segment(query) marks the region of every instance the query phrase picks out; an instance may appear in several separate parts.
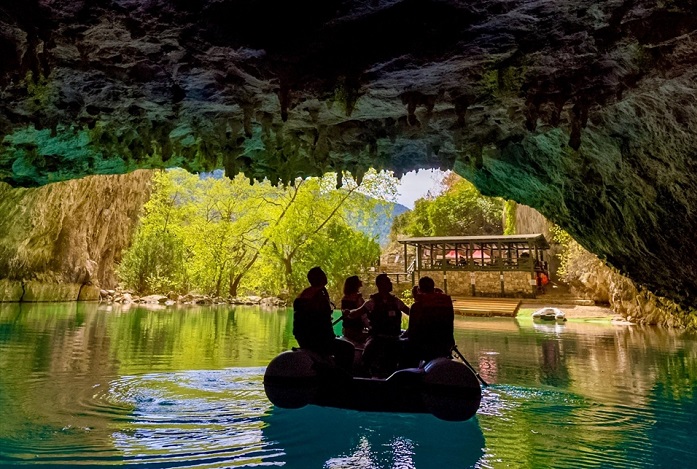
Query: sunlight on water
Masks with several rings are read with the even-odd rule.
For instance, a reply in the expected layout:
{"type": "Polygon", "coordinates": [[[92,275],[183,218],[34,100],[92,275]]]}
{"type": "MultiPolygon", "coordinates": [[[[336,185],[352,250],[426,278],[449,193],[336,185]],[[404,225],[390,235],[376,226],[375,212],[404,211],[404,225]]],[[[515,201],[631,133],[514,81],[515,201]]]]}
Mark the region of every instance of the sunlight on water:
{"type": "Polygon", "coordinates": [[[697,377],[697,340],[691,335],[658,329],[568,323],[561,327],[538,327],[513,320],[457,318],[456,337],[460,350],[492,385],[484,389],[478,416],[467,422],[443,422],[430,415],[364,413],[311,406],[295,410],[274,409],[264,394],[262,380],[266,363],[278,353],[294,345],[288,311],[264,311],[252,308],[192,308],[179,310],[149,311],[136,308],[122,312],[73,305],[0,305],[0,466],[94,467],[109,466],[160,468],[176,467],[207,468],[273,466],[288,468],[498,468],[697,467],[697,455],[691,450],[697,421],[697,401],[693,387],[697,377]]]}
{"type": "Polygon", "coordinates": [[[115,446],[123,453],[125,461],[130,464],[157,464],[171,466],[209,466],[222,461],[231,466],[240,466],[278,457],[283,453],[272,448],[265,448],[260,417],[272,408],[264,395],[261,383],[263,368],[249,368],[199,372],[185,372],[170,374],[153,374],[124,378],[113,383],[108,399],[118,405],[130,405],[132,418],[128,426],[119,428],[113,435],[115,446]]]}

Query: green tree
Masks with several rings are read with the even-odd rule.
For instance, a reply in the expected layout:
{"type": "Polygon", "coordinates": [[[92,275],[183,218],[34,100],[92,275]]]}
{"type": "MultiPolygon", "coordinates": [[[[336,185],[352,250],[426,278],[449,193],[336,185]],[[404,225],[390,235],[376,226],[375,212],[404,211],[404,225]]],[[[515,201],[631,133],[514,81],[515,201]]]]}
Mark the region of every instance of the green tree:
{"type": "Polygon", "coordinates": [[[217,296],[226,293],[231,296],[237,296],[238,288],[245,274],[258,257],[263,241],[262,232],[270,221],[262,207],[264,202],[258,197],[260,192],[267,190],[269,185],[250,186],[249,181],[240,174],[232,180],[225,178],[201,178],[191,175],[198,180],[193,215],[184,228],[187,247],[191,255],[188,267],[192,281],[202,292],[217,296]]]}
{"type": "Polygon", "coordinates": [[[436,197],[418,199],[415,203],[414,209],[397,217],[392,228],[391,238],[395,239],[400,235],[417,236],[458,236],[500,234],[502,230],[502,215],[503,199],[482,196],[472,184],[451,172],[443,181],[444,192],[436,197]]]}
{"type": "Polygon", "coordinates": [[[357,224],[368,226],[377,219],[375,210],[392,208],[389,203],[379,201],[376,197],[391,197],[396,189],[396,180],[388,173],[368,172],[360,184],[345,174],[343,187],[336,188],[336,174],[329,174],[322,178],[297,179],[294,186],[271,185],[268,181],[251,184],[241,174],[232,180],[221,177],[201,177],[178,169],[161,172],[155,178],[153,196],[145,207],[133,245],[126,253],[118,271],[124,285],[141,293],[169,290],[188,291],[192,289],[204,294],[236,296],[240,290],[264,293],[295,293],[306,284],[306,271],[314,265],[322,265],[333,283],[343,282],[343,277],[363,271],[379,257],[379,247],[373,238],[356,230],[357,224]]]}
{"type": "Polygon", "coordinates": [[[482,196],[474,186],[464,179],[460,178],[449,187],[444,194],[434,199],[427,208],[431,236],[440,236],[477,235],[502,234],[502,209],[503,203],[502,199],[482,196]]]}
{"type": "Polygon", "coordinates": [[[186,217],[186,207],[192,195],[190,181],[184,174],[161,171],[155,174],[153,181],[154,186],[151,198],[144,206],[144,213],[140,220],[131,248],[126,251],[117,272],[125,286],[141,293],[161,292],[169,289],[178,290],[184,289],[187,283],[186,264],[186,254],[183,228],[186,217]]]}
{"type": "MultiPolygon", "coordinates": [[[[265,253],[279,268],[283,274],[283,288],[289,293],[299,291],[306,283],[305,275],[307,271],[304,264],[302,269],[295,268],[296,258],[308,259],[314,243],[326,242],[329,224],[349,226],[348,219],[354,218],[356,213],[373,213],[380,204],[378,200],[393,193],[396,187],[396,181],[391,174],[372,171],[365,175],[360,183],[346,174],[343,175],[343,186],[335,189],[336,174],[328,174],[323,177],[296,181],[295,186],[280,194],[273,205],[280,212],[274,218],[278,221],[267,229],[267,236],[269,240],[265,253]]],[[[325,263],[318,260],[317,264],[329,270],[325,263]]]]}

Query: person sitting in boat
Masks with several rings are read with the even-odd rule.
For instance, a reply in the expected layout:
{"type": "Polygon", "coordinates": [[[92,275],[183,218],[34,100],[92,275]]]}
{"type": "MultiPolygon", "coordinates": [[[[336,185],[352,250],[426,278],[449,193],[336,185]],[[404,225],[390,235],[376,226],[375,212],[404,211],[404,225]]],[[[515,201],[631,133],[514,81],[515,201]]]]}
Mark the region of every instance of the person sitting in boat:
{"type": "Polygon", "coordinates": [[[418,284],[413,286],[411,291],[412,297],[413,300],[416,301],[420,292],[419,293],[419,288],[418,284]]]}
{"type": "MultiPolygon", "coordinates": [[[[368,337],[366,326],[368,321],[366,315],[355,317],[344,316],[343,321],[342,333],[345,338],[352,342],[359,344],[364,344],[368,337]]],[[[358,276],[352,276],[347,278],[344,284],[344,295],[341,301],[341,307],[342,311],[358,309],[365,303],[362,295],[360,289],[363,285],[358,276]]]]}
{"type": "Polygon", "coordinates": [[[405,335],[408,339],[406,349],[407,350],[405,364],[414,366],[421,362],[427,362],[435,358],[449,356],[455,343],[453,334],[454,328],[454,311],[451,297],[443,293],[440,289],[436,289],[433,279],[429,277],[423,277],[419,280],[418,289],[419,293],[415,298],[415,303],[411,306],[408,328],[405,335]]]}
{"type": "Polygon", "coordinates": [[[352,344],[336,337],[333,330],[332,319],[333,310],[326,287],[327,283],[327,276],[320,267],[314,267],[306,274],[310,285],[294,300],[293,333],[300,347],[324,356],[333,356],[336,365],[350,372],[353,364],[354,348],[352,344]]]}
{"type": "Polygon", "coordinates": [[[370,324],[369,337],[367,341],[363,355],[363,363],[371,375],[375,377],[386,377],[396,370],[400,358],[401,348],[400,338],[402,313],[409,314],[409,309],[401,300],[391,293],[392,289],[392,283],[387,274],[382,273],[376,277],[376,285],[379,293],[374,294],[359,308],[349,312],[349,317],[356,318],[366,314],[370,324]]]}

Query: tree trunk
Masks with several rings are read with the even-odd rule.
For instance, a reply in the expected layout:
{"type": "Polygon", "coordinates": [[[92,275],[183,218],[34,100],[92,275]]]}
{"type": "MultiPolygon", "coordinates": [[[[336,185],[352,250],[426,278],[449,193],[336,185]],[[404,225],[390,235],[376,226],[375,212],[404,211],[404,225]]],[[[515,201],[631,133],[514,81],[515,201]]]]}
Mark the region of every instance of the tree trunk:
{"type": "Polygon", "coordinates": [[[292,259],[289,257],[282,259],[285,271],[285,278],[286,288],[289,293],[293,292],[292,277],[292,259]]]}
{"type": "Polygon", "coordinates": [[[233,276],[232,271],[230,275],[229,293],[231,297],[237,297],[237,293],[239,285],[244,274],[242,273],[233,276]]]}

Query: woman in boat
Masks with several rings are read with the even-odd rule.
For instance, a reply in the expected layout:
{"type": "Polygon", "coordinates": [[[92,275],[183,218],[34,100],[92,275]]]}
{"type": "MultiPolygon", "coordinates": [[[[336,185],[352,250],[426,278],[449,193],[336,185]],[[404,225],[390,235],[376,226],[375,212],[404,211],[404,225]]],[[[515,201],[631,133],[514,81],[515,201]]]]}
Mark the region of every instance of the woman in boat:
{"type": "MultiPolygon", "coordinates": [[[[341,307],[342,311],[359,309],[365,302],[359,289],[364,286],[358,276],[352,276],[345,279],[344,290],[344,295],[341,301],[341,307]]],[[[366,329],[367,317],[363,315],[359,317],[354,317],[344,316],[343,323],[342,333],[345,338],[357,344],[364,344],[368,337],[368,334],[366,329]]]]}
{"type": "Polygon", "coordinates": [[[387,274],[378,274],[375,281],[379,292],[369,298],[359,309],[350,311],[348,317],[356,318],[366,314],[370,324],[370,331],[363,355],[363,362],[371,376],[383,378],[388,376],[396,370],[401,352],[401,345],[400,341],[402,313],[409,314],[409,309],[401,300],[391,293],[393,288],[392,283],[387,274]]]}

